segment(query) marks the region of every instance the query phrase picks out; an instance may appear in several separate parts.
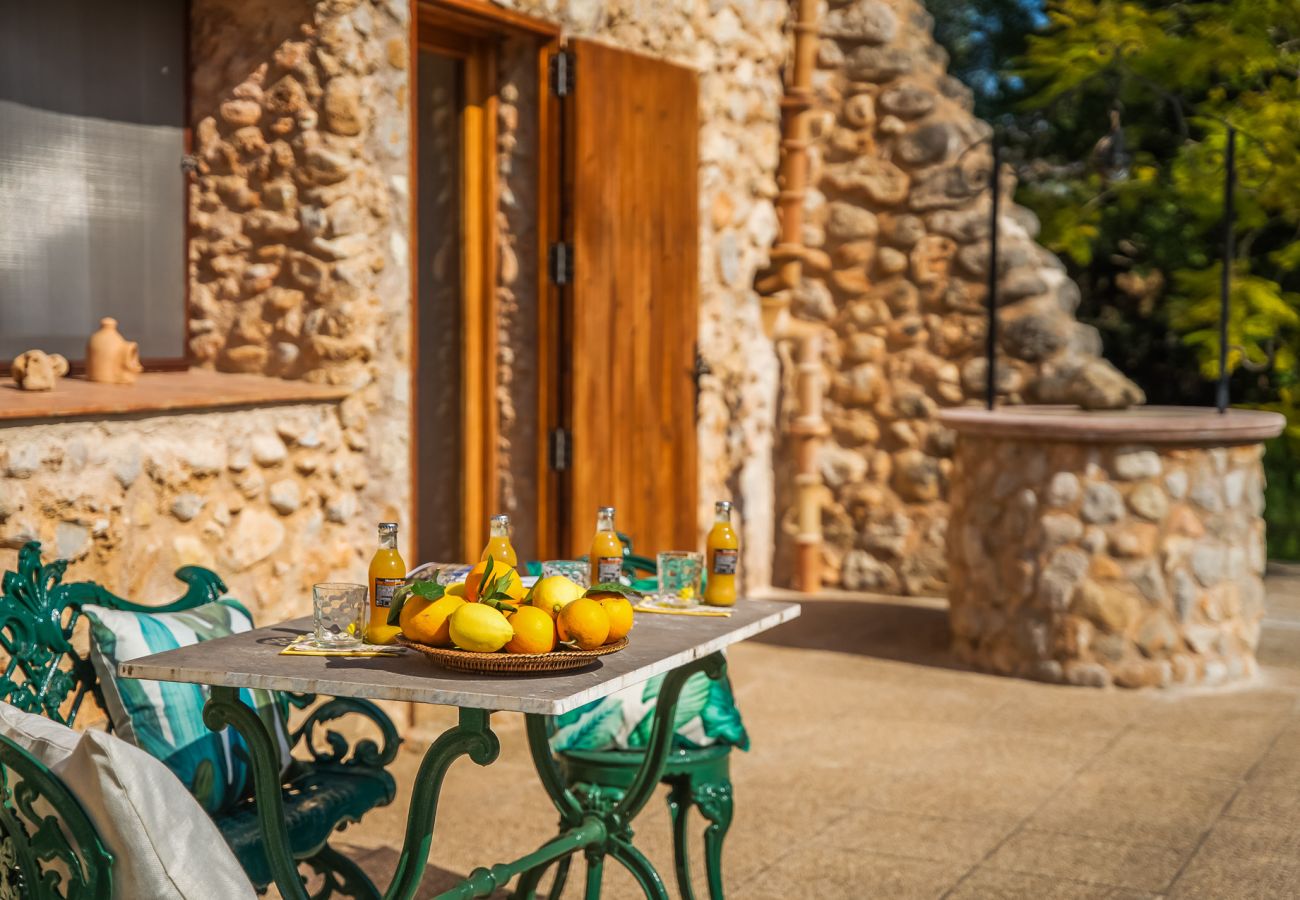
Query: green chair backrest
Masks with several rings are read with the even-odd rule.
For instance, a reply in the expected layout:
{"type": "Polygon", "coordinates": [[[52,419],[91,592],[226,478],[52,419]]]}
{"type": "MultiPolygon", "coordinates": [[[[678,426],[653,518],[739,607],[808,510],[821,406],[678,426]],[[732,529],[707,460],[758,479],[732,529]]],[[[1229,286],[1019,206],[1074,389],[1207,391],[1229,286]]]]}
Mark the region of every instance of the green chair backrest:
{"type": "Polygon", "coordinates": [[[67,787],[37,759],[8,739],[0,735],[0,897],[18,897],[108,900],[112,894],[113,855],[105,848],[84,809],[67,787]]]}
{"type": "Polygon", "coordinates": [[[71,726],[87,693],[94,694],[102,706],[96,675],[88,657],[74,648],[72,636],[85,603],[129,611],[158,613],[185,610],[216,599],[226,594],[226,587],[216,573],[191,565],[177,570],[176,577],[188,586],[184,595],[167,606],[142,606],[118,597],[94,582],[61,583],[68,561],[59,559],[43,565],[40,558],[40,543],[33,541],[20,548],[17,572],[5,572],[0,587],[0,648],[6,657],[0,680],[0,699],[28,712],[36,713],[71,726]]]}

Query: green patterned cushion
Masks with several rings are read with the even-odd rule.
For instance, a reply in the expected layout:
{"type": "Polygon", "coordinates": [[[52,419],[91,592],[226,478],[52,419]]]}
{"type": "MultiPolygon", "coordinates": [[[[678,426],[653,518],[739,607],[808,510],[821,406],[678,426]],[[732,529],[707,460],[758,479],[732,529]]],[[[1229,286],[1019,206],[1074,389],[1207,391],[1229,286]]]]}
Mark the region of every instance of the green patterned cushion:
{"type": "MultiPolygon", "coordinates": [[[[654,710],[664,676],[658,675],[643,684],[626,688],[556,718],[557,729],[551,739],[551,749],[555,752],[574,750],[644,749],[648,743],[654,718],[654,710]]],[[[722,743],[748,750],[749,741],[727,678],[714,681],[702,673],[696,673],[687,680],[682,690],[674,719],[675,731],[674,746],[691,749],[722,743]]]]}
{"type": "MultiPolygon", "coordinates": [[[[98,676],[112,725],[117,734],[165,763],[209,813],[224,810],[240,800],[251,785],[250,758],[245,742],[229,727],[216,734],[203,724],[202,713],[209,689],[200,685],[118,678],[118,663],[252,629],[252,617],[238,601],[225,598],[181,612],[163,613],[134,613],[87,605],[83,610],[91,622],[91,658],[98,676]]],[[[289,741],[283,712],[270,693],[258,690],[240,690],[241,700],[254,706],[279,743],[283,765],[289,764],[289,741]]]]}

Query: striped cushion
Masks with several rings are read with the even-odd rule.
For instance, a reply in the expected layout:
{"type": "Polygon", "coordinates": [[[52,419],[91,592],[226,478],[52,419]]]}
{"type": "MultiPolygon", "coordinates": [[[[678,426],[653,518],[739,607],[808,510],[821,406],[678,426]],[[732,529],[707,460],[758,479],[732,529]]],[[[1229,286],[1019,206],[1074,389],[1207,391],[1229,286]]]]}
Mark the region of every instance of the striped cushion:
{"type": "MultiPolygon", "coordinates": [[[[112,725],[117,734],[165,763],[209,813],[225,810],[240,800],[251,785],[250,758],[246,744],[230,727],[216,734],[205,726],[201,715],[209,692],[205,686],[118,677],[118,663],[252,629],[251,616],[237,600],[225,598],[181,612],[163,613],[134,613],[87,605],[83,610],[91,622],[91,659],[98,676],[112,725]]],[[[258,690],[240,690],[241,699],[256,709],[278,742],[283,766],[290,762],[287,727],[283,712],[270,693],[258,690]]]]}
{"type": "MultiPolygon", "coordinates": [[[[664,676],[659,674],[643,684],[628,687],[556,718],[556,730],[551,739],[551,749],[555,752],[586,750],[643,750],[648,744],[656,705],[664,676]]],[[[688,678],[681,691],[674,719],[674,746],[689,749],[725,744],[748,750],[749,739],[734,700],[729,679],[712,680],[702,673],[697,673],[688,678]]]]}

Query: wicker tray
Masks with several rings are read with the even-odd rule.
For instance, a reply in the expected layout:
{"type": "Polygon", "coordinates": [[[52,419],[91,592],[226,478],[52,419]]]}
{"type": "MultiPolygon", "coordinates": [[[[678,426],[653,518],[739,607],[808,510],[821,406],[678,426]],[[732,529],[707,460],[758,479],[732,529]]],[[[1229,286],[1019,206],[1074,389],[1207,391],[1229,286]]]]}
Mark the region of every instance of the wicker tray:
{"type": "Polygon", "coordinates": [[[502,674],[553,672],[577,669],[590,665],[599,657],[622,650],[629,644],[626,636],[618,641],[592,650],[564,649],[541,654],[478,653],[452,648],[440,648],[409,640],[399,633],[395,640],[400,644],[424,655],[434,663],[450,670],[473,673],[502,674]]]}

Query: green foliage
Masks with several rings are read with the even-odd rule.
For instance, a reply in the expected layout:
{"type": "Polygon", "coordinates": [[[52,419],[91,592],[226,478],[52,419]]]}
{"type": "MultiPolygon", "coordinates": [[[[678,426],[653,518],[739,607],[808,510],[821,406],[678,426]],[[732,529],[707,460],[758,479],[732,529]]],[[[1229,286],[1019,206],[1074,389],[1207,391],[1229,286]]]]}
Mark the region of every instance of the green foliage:
{"type": "Polygon", "coordinates": [[[1218,324],[1222,267],[1225,160],[1228,126],[1236,129],[1237,182],[1228,359],[1233,401],[1283,411],[1290,421],[1290,438],[1270,448],[1267,462],[1273,474],[1268,515],[1278,541],[1271,550],[1300,556],[1300,522],[1282,522],[1300,498],[1300,398],[1293,392],[1300,383],[1300,125],[1300,4],[1293,0],[1054,0],[1047,5],[1047,26],[1025,39],[1025,52],[1007,68],[1024,82],[1020,98],[1004,98],[1009,131],[1044,177],[1024,179],[1018,199],[1040,215],[1044,243],[1065,258],[1084,295],[1080,315],[1100,328],[1108,356],[1145,388],[1152,402],[1209,403],[1220,354],[1218,324]],[[1097,150],[1119,110],[1125,156],[1121,165],[1103,165],[1097,150]]]}
{"type": "Polygon", "coordinates": [[[976,114],[984,118],[993,118],[1003,112],[1008,99],[1016,96],[1021,86],[1020,76],[1005,67],[1005,62],[1018,56],[1025,50],[1025,37],[1045,24],[1041,0],[926,0],[925,7],[934,19],[934,35],[950,54],[949,73],[963,82],[973,90],[976,114]]]}
{"type": "Polygon", "coordinates": [[[390,626],[398,626],[400,622],[400,616],[405,603],[410,596],[416,596],[430,600],[440,599],[445,594],[445,587],[434,580],[416,580],[410,584],[401,586],[394,592],[386,618],[386,623],[390,626]]]}

